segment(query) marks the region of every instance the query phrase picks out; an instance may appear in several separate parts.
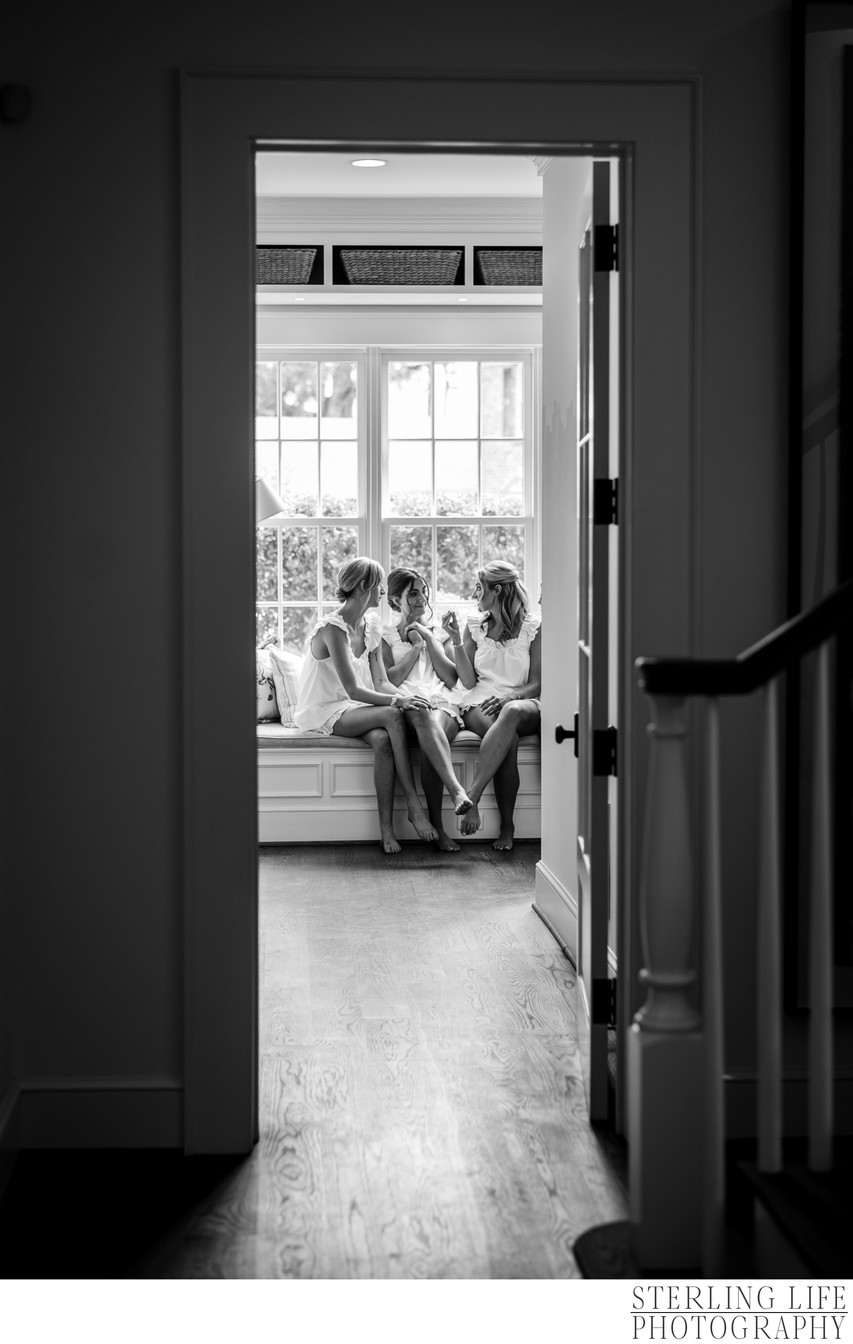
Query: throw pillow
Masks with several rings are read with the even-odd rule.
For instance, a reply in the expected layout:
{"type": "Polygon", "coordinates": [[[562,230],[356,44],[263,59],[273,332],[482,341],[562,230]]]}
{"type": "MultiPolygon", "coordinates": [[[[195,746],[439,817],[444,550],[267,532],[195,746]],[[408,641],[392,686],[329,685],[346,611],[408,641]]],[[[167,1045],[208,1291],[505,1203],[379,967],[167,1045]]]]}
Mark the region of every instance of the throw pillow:
{"type": "Polygon", "coordinates": [[[269,648],[256,648],[257,715],[257,721],[264,721],[278,719],[279,713],[273,678],[273,671],[269,648]]]}
{"type": "Polygon", "coordinates": [[[299,678],[303,663],[303,657],[271,645],[267,651],[271,658],[273,680],[282,726],[296,727],[293,715],[296,704],[299,678]]]}

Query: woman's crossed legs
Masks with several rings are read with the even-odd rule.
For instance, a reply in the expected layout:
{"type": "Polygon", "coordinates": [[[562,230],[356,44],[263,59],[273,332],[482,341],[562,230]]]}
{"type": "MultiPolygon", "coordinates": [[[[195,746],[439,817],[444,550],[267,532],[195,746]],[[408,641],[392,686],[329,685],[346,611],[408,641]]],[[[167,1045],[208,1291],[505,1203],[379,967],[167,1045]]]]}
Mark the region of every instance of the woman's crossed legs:
{"type": "Polygon", "coordinates": [[[517,700],[506,703],[496,717],[484,714],[476,705],[463,713],[466,728],[477,733],[481,740],[474,780],[469,793],[473,806],[461,820],[460,828],[465,835],[475,834],[482,824],[479,809],[480,798],[488,783],[493,779],[500,824],[499,836],[492,846],[497,850],[511,850],[514,842],[514,809],[520,783],[517,765],[518,738],[539,732],[540,712],[533,700],[517,700]]]}

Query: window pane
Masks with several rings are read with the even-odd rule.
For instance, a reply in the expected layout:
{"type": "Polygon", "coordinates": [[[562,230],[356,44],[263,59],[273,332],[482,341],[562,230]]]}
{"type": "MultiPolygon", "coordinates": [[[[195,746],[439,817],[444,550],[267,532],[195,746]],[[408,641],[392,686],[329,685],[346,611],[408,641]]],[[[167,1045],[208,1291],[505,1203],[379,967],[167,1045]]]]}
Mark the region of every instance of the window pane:
{"type": "Polygon", "coordinates": [[[489,515],[510,515],[517,516],[523,514],[523,454],[521,442],[483,442],[482,447],[482,471],[483,513],[489,515]]]}
{"type": "Polygon", "coordinates": [[[391,526],[390,531],[390,568],[405,567],[413,568],[427,580],[433,589],[432,556],[432,526],[391,526]]]}
{"type": "Polygon", "coordinates": [[[515,566],[523,581],[525,569],[525,526],[505,525],[483,526],[483,559],[485,564],[494,559],[504,561],[515,566]]]}
{"type": "Polygon", "coordinates": [[[318,431],[318,413],[317,364],[313,362],[290,362],[281,364],[281,438],[295,439],[316,438],[318,431]]]}
{"type": "Polygon", "coordinates": [[[256,362],[256,439],[278,439],[278,407],[277,384],[278,366],[276,362],[256,362]]]}
{"type": "Polygon", "coordinates": [[[278,607],[260,607],[256,607],[256,641],[258,645],[270,635],[278,635],[278,607]]]}
{"type": "Polygon", "coordinates": [[[318,587],[318,529],[314,527],[283,527],[281,531],[282,541],[282,601],[316,600],[318,587]]]}
{"type": "Polygon", "coordinates": [[[418,438],[432,435],[431,396],[431,366],[427,363],[414,363],[399,361],[390,361],[388,367],[388,426],[389,438],[418,438]]]}
{"type": "Polygon", "coordinates": [[[303,654],[308,635],[317,618],[317,609],[316,605],[300,607],[283,607],[282,612],[282,645],[286,650],[298,654],[303,654]]]}
{"type": "Polygon", "coordinates": [[[391,515],[402,516],[423,516],[432,514],[432,444],[428,442],[389,442],[389,502],[391,515]]]}
{"type": "Polygon", "coordinates": [[[478,410],[477,365],[475,361],[435,363],[435,437],[476,437],[478,433],[478,410]]]}
{"type": "Polygon", "coordinates": [[[352,516],[357,514],[358,474],[357,445],[353,442],[327,442],[322,444],[321,457],[322,512],[324,516],[352,516]]]}
{"type": "Polygon", "coordinates": [[[269,527],[256,529],[256,597],[258,602],[277,601],[278,596],[277,587],[277,529],[269,527]]]}
{"type": "Polygon", "coordinates": [[[306,443],[295,444],[283,443],[281,449],[281,497],[285,506],[285,514],[316,516],[318,511],[318,450],[316,444],[306,443]]]}
{"type": "Polygon", "coordinates": [[[358,531],[356,527],[323,527],[322,532],[323,599],[336,599],[335,590],[337,573],[341,565],[358,554],[358,531]]]}
{"type": "Polygon", "coordinates": [[[470,515],[479,513],[478,484],[478,446],[476,441],[443,441],[435,443],[435,489],[437,514],[459,514],[470,515]]]}
{"type": "Polygon", "coordinates": [[[277,441],[256,442],[255,471],[256,475],[264,479],[276,493],[279,493],[279,446],[277,441]]]}
{"type": "Polygon", "coordinates": [[[485,363],[481,365],[481,432],[484,437],[517,437],[523,435],[523,365],[519,362],[485,363]]]}
{"type": "Polygon", "coordinates": [[[454,605],[469,599],[476,582],[479,553],[479,527],[465,526],[437,526],[437,557],[438,569],[436,598],[439,603],[454,605]]]}
{"type": "Polygon", "coordinates": [[[324,438],[355,438],[357,434],[357,364],[353,362],[336,362],[321,364],[321,385],[322,393],[320,435],[324,438]]]}

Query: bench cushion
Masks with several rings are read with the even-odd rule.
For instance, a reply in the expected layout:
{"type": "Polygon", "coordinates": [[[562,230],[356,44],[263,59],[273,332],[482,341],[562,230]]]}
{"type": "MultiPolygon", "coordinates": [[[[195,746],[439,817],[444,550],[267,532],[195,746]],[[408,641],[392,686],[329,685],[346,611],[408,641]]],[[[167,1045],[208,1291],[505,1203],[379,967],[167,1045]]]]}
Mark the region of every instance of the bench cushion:
{"type": "MultiPolygon", "coordinates": [[[[325,749],[367,751],[372,749],[363,738],[350,738],[332,734],[307,733],[298,728],[285,726],[278,722],[260,722],[257,726],[257,739],[259,748],[272,748],[325,749]]],[[[477,746],[480,740],[476,734],[467,730],[461,730],[455,740],[454,745],[477,746]]],[[[538,734],[522,739],[526,744],[533,745],[539,742],[538,734]]]]}

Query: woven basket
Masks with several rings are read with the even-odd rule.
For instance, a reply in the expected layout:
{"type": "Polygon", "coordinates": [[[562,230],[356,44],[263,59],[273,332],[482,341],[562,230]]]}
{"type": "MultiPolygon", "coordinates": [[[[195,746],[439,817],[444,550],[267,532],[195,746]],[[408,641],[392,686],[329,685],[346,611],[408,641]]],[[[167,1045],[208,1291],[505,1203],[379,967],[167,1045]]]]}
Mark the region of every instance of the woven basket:
{"type": "Polygon", "coordinates": [[[341,247],[340,255],[349,283],[356,285],[452,285],[455,281],[462,255],[462,248],[353,248],[341,247]]]}
{"type": "Polygon", "coordinates": [[[484,285],[506,286],[521,285],[542,285],[542,248],[504,249],[492,249],[480,248],[476,252],[484,285]]]}
{"type": "Polygon", "coordinates": [[[310,275],[317,253],[317,247],[263,246],[257,246],[256,283],[260,285],[301,285],[309,283],[310,275]]]}

